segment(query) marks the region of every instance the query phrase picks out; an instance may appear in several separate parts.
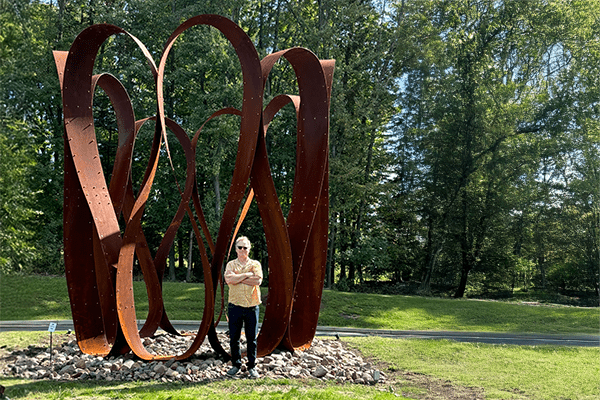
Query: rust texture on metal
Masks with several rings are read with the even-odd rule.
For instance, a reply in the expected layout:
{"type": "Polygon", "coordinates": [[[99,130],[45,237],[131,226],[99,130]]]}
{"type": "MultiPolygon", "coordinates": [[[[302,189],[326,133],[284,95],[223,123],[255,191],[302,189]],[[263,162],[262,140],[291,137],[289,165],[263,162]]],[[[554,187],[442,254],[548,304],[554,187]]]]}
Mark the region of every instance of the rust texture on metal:
{"type": "Polygon", "coordinates": [[[215,350],[228,360],[229,355],[218,340],[215,328],[216,297],[220,284],[222,289],[222,268],[251,203],[256,202],[263,225],[268,251],[268,298],[258,340],[258,355],[265,356],[281,345],[291,350],[309,347],[316,331],[325,273],[328,227],[328,158],[329,112],[334,60],[319,60],[309,49],[293,48],[271,54],[261,60],[252,42],[243,30],[227,18],[216,15],[199,15],[186,21],[176,29],[166,43],[158,65],[142,42],[121,28],[106,24],[93,25],[81,32],[68,51],[54,53],[62,93],[65,135],[64,174],[64,247],[66,276],[76,336],[80,348],[84,353],[103,356],[132,352],[142,360],[186,359],[195,353],[207,337],[215,350]],[[207,121],[229,113],[240,117],[240,133],[233,177],[217,234],[214,240],[207,225],[199,198],[196,180],[196,147],[204,125],[191,137],[175,122],[165,117],[163,79],[168,55],[176,39],[188,29],[197,25],[207,25],[218,29],[234,47],[240,62],[243,79],[243,105],[241,110],[230,108],[215,111],[207,121]],[[168,256],[181,223],[186,217],[190,220],[201,257],[205,290],[203,314],[193,344],[182,354],[154,355],[145,348],[142,338],[154,335],[158,328],[175,335],[179,334],[169,321],[162,297],[162,281],[168,256]],[[136,120],[130,98],[121,82],[110,74],[93,74],[94,62],[99,50],[108,38],[118,34],[126,35],[135,42],[145,56],[156,85],[157,115],[136,120]],[[168,157],[173,169],[166,129],[174,135],[186,158],[185,182],[176,182],[181,202],[153,256],[142,227],[145,207],[151,193],[161,154],[168,157]],[[297,156],[292,200],[287,218],[283,215],[270,171],[265,136],[270,123],[283,106],[292,103],[297,119],[297,156]],[[115,112],[118,129],[118,145],[109,183],[104,176],[94,127],[93,100],[96,87],[104,89],[115,112]],[[280,94],[264,106],[263,97],[265,83],[275,63],[282,58],[286,59],[295,71],[299,92],[294,95],[280,94]],[[155,124],[155,132],[147,167],[138,191],[134,193],[131,168],[135,139],[142,125],[150,121],[155,124]],[[133,265],[138,262],[146,285],[149,309],[144,325],[138,329],[133,289],[133,265]]]}

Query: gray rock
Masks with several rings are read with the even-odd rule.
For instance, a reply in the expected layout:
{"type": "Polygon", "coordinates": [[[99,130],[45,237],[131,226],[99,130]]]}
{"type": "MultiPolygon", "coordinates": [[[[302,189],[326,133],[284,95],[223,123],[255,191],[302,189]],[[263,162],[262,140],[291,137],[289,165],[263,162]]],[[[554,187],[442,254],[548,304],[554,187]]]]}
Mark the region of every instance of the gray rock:
{"type": "Polygon", "coordinates": [[[324,377],[328,372],[329,371],[322,366],[318,366],[312,373],[313,376],[319,378],[324,377]]]}
{"type": "Polygon", "coordinates": [[[167,372],[167,368],[165,365],[161,364],[157,364],[154,368],[153,371],[158,374],[161,375],[165,374],[167,372]]]}
{"type": "Polygon", "coordinates": [[[169,368],[175,363],[175,359],[171,359],[169,360],[164,363],[165,367],[169,368]]]}
{"type": "Polygon", "coordinates": [[[377,370],[375,370],[372,376],[375,383],[379,382],[379,381],[381,377],[381,372],[377,370]]]}
{"type": "Polygon", "coordinates": [[[62,375],[68,374],[69,375],[74,373],[75,371],[75,367],[72,365],[68,365],[66,366],[65,366],[59,370],[59,374],[62,375]]]}

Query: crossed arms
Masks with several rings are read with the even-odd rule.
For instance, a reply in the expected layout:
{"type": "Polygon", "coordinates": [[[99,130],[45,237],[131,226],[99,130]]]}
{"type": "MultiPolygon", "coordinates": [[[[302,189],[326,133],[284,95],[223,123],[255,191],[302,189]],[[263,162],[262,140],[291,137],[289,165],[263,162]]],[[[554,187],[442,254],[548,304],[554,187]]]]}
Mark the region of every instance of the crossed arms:
{"type": "Polygon", "coordinates": [[[251,286],[256,286],[261,284],[262,278],[258,275],[253,272],[248,272],[237,274],[230,270],[225,271],[225,280],[228,285],[245,284],[251,286]]]}

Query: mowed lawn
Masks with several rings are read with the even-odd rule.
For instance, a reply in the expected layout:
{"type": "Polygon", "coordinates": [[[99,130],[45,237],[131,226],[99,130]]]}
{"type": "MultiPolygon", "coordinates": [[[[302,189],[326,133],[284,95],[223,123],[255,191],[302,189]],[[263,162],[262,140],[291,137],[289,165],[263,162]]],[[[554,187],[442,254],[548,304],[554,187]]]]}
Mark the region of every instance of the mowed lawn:
{"type": "MultiPolygon", "coordinates": [[[[466,299],[447,299],[410,296],[353,293],[324,290],[318,324],[328,326],[402,330],[431,330],[584,334],[598,334],[600,312],[598,308],[583,308],[554,305],[535,305],[466,299]]],[[[65,277],[0,275],[0,320],[57,320],[72,319],[65,277]]],[[[201,320],[204,303],[204,289],[203,284],[163,282],[163,295],[167,312],[171,320],[201,320]]],[[[136,281],[134,285],[137,317],[144,320],[148,312],[148,303],[144,282],[136,281]]],[[[220,306],[221,294],[219,290],[216,304],[220,306]]],[[[263,288],[263,296],[267,294],[267,288],[263,288]]],[[[228,290],[225,286],[225,299],[228,290]]]]}
{"type": "MultiPolygon", "coordinates": [[[[0,382],[10,399],[87,399],[102,400],[125,399],[139,400],[154,399],[184,400],[201,398],[222,399],[414,399],[438,398],[470,399],[475,397],[489,399],[578,399],[588,400],[600,398],[600,348],[587,348],[548,346],[518,346],[459,343],[443,340],[394,339],[375,337],[341,338],[384,369],[390,380],[384,386],[342,385],[314,380],[239,380],[215,382],[201,385],[167,384],[156,382],[71,382],[33,381],[0,376],[0,382]]],[[[405,330],[436,330],[599,334],[600,309],[487,301],[428,298],[413,296],[395,296],[324,291],[319,323],[328,326],[405,330]]],[[[60,277],[0,275],[0,320],[59,320],[71,318],[65,279],[60,277]]],[[[167,311],[171,319],[198,320],[202,313],[204,291],[202,285],[165,282],[163,289],[167,311]]],[[[0,353],[48,341],[48,332],[0,332],[0,353]]],[[[138,318],[144,319],[148,309],[143,282],[134,282],[138,318]]]]}

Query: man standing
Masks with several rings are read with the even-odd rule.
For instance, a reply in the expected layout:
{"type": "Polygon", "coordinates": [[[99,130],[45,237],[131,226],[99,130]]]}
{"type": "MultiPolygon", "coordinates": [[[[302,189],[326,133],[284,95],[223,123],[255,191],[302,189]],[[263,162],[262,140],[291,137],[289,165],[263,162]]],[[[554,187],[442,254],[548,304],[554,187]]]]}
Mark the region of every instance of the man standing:
{"type": "Polygon", "coordinates": [[[257,342],[257,332],[259,312],[259,305],[261,301],[260,285],[263,277],[261,264],[257,260],[253,260],[248,257],[251,246],[248,237],[242,236],[237,239],[235,243],[237,258],[227,263],[225,274],[225,280],[229,287],[228,311],[231,355],[233,367],[226,373],[230,376],[236,375],[241,367],[240,338],[243,324],[247,343],[248,371],[251,378],[258,378],[259,376],[256,370],[257,342]]]}

